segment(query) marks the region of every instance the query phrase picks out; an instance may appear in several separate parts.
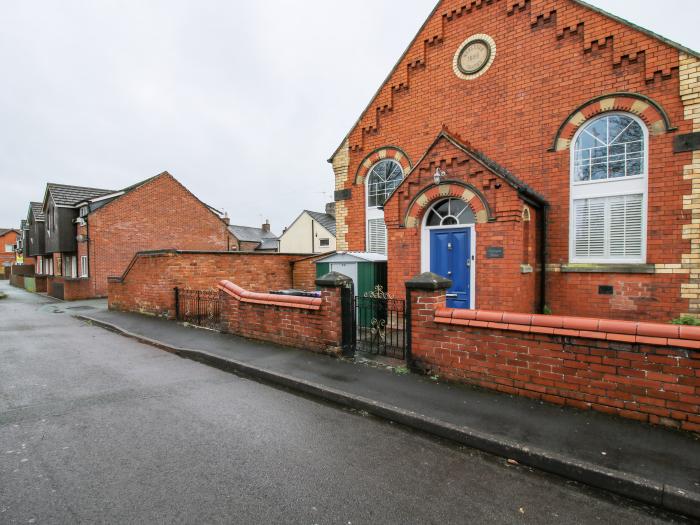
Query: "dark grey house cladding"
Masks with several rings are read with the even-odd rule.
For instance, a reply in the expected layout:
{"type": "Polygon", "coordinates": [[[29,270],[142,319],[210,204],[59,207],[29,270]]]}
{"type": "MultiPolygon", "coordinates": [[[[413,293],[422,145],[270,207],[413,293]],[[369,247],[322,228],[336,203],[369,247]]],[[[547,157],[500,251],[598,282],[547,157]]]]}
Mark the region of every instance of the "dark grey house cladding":
{"type": "Polygon", "coordinates": [[[45,249],[46,253],[67,252],[75,252],[77,248],[75,219],[79,218],[79,209],[75,207],[78,202],[107,195],[115,192],[111,190],[72,186],[48,183],[45,194],[43,205],[43,210],[45,214],[46,242],[45,249]]]}
{"type": "Polygon", "coordinates": [[[46,233],[45,226],[45,215],[43,209],[43,204],[40,202],[31,202],[29,206],[26,222],[25,238],[23,247],[25,255],[31,257],[41,256],[45,254],[45,237],[46,233]]]}

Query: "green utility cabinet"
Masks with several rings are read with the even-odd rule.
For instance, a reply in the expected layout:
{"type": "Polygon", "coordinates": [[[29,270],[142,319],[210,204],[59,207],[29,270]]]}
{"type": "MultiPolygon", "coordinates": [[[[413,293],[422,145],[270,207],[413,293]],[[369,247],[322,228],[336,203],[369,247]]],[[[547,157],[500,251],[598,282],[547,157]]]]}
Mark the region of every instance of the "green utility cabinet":
{"type": "Polygon", "coordinates": [[[337,272],[348,276],[353,280],[355,295],[360,296],[373,291],[377,286],[381,286],[383,290],[387,291],[387,259],[385,255],[361,252],[339,252],[316,261],[316,276],[320,277],[330,272],[337,272]]]}

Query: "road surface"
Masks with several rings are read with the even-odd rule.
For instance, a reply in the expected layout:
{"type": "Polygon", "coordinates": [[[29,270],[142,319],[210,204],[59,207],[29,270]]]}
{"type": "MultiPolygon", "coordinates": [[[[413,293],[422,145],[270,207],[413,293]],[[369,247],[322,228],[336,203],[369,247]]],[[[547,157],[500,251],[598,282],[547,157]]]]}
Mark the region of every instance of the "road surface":
{"type": "Polygon", "coordinates": [[[46,298],[10,288],[5,281],[0,286],[10,297],[0,301],[0,523],[290,523],[315,524],[412,523],[606,523],[627,524],[684,522],[681,518],[562,479],[508,463],[502,459],[446,443],[367,416],[342,409],[198,364],[78,321],[69,315],[90,306],[53,303],[46,298]]]}

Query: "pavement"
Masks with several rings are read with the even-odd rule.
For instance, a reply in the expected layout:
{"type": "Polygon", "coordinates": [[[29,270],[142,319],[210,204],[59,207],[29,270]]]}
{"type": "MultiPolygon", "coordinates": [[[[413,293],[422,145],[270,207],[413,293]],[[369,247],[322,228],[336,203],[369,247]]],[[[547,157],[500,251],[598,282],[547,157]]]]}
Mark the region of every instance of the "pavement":
{"type": "Polygon", "coordinates": [[[230,335],[185,326],[171,321],[135,314],[110,311],[100,306],[79,313],[83,319],[197,361],[279,385],[359,410],[543,470],[700,519],[700,440],[697,435],[642,423],[595,412],[556,406],[532,400],[459,385],[442,383],[417,374],[401,374],[386,369],[315,354],[306,351],[257,342],[230,335]]]}
{"type": "Polygon", "coordinates": [[[349,410],[194,362],[74,319],[62,303],[10,288],[0,306],[0,523],[327,523],[331,524],[396,523],[601,523],[636,524],[690,523],[682,517],[489,455],[353,410],[349,410]]]}

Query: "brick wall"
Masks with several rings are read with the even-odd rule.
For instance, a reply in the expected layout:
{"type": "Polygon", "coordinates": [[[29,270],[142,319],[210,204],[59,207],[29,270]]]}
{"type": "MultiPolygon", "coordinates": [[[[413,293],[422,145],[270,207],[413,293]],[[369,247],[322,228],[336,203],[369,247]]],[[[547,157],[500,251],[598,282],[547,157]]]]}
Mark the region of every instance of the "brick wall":
{"type": "MultiPolygon", "coordinates": [[[[548,264],[568,264],[570,150],[550,151],[558,129],[576,108],[597,96],[624,91],[650,97],[665,110],[678,133],[692,132],[695,113],[683,107],[678,50],[640,32],[568,0],[466,3],[456,0],[444,0],[439,6],[332,159],[336,178],[336,190],[351,190],[351,198],[338,202],[338,249],[365,250],[365,183],[356,178],[368,169],[364,162],[376,149],[398,147],[416,165],[444,125],[543,195],[549,201],[548,264]],[[496,58],[488,71],[475,80],[462,80],[453,73],[453,57],[464,39],[477,33],[489,34],[496,42],[496,58]]],[[[650,136],[649,161],[648,263],[661,269],[655,275],[621,274],[548,273],[549,291],[559,291],[547,299],[555,313],[586,314],[597,308],[616,318],[635,319],[641,317],[665,321],[689,310],[689,300],[700,304],[698,289],[692,286],[681,292],[681,284],[689,282],[689,266],[697,255],[690,246],[698,231],[691,224],[691,203],[684,207],[684,195],[693,195],[692,179],[698,177],[685,166],[693,166],[692,153],[673,154],[673,133],[661,133],[650,136]],[[624,282],[612,296],[597,295],[597,284],[624,282]]],[[[403,265],[410,276],[421,271],[419,263],[409,250],[405,262],[395,250],[395,263],[389,263],[391,293],[403,294],[401,280],[391,266],[403,265]]],[[[421,244],[410,232],[395,232],[394,242],[421,244]]],[[[481,265],[477,262],[477,295],[483,285],[479,279],[481,265]]],[[[686,81],[698,86],[698,78],[688,75],[686,81]]]]}
{"type": "Polygon", "coordinates": [[[165,249],[225,251],[230,248],[230,235],[224,222],[168,173],[164,173],[88,215],[88,225],[84,232],[89,238],[89,243],[79,243],[79,256],[89,252],[90,258],[89,278],[95,296],[107,296],[107,277],[121,275],[136,253],[140,251],[165,249]]]}
{"type": "Polygon", "coordinates": [[[68,301],[82,300],[89,299],[94,297],[93,288],[89,280],[83,279],[68,278],[61,276],[46,277],[46,291],[48,295],[68,301]]]}
{"type": "Polygon", "coordinates": [[[700,432],[700,329],[670,325],[549,316],[536,316],[495,312],[446,309],[445,291],[412,290],[411,295],[412,340],[411,355],[417,368],[448,379],[477,385],[486,388],[586,410],[595,410],[637,420],[700,432]]]}
{"type": "Polygon", "coordinates": [[[153,253],[141,253],[135,256],[127,270],[121,277],[111,278],[109,284],[109,307],[116,310],[134,311],[170,317],[174,317],[174,288],[213,289],[223,279],[228,279],[250,290],[265,292],[278,289],[299,288],[314,289],[305,278],[297,284],[294,280],[292,264],[295,260],[301,259],[299,255],[237,252],[179,252],[173,250],[153,253]]]}
{"type": "Polygon", "coordinates": [[[312,290],[316,288],[315,282],[316,278],[316,261],[321,258],[327,257],[334,252],[330,252],[296,260],[293,264],[293,280],[295,288],[305,290],[312,290]]]}
{"type": "Polygon", "coordinates": [[[340,288],[334,287],[324,287],[321,291],[321,299],[316,301],[318,305],[311,305],[308,299],[304,302],[287,306],[275,304],[280,298],[267,294],[259,294],[253,297],[253,301],[247,301],[240,295],[246,291],[241,290],[227,282],[222,282],[220,287],[222,300],[221,311],[223,331],[249,338],[334,355],[340,355],[342,340],[340,288]]]}

